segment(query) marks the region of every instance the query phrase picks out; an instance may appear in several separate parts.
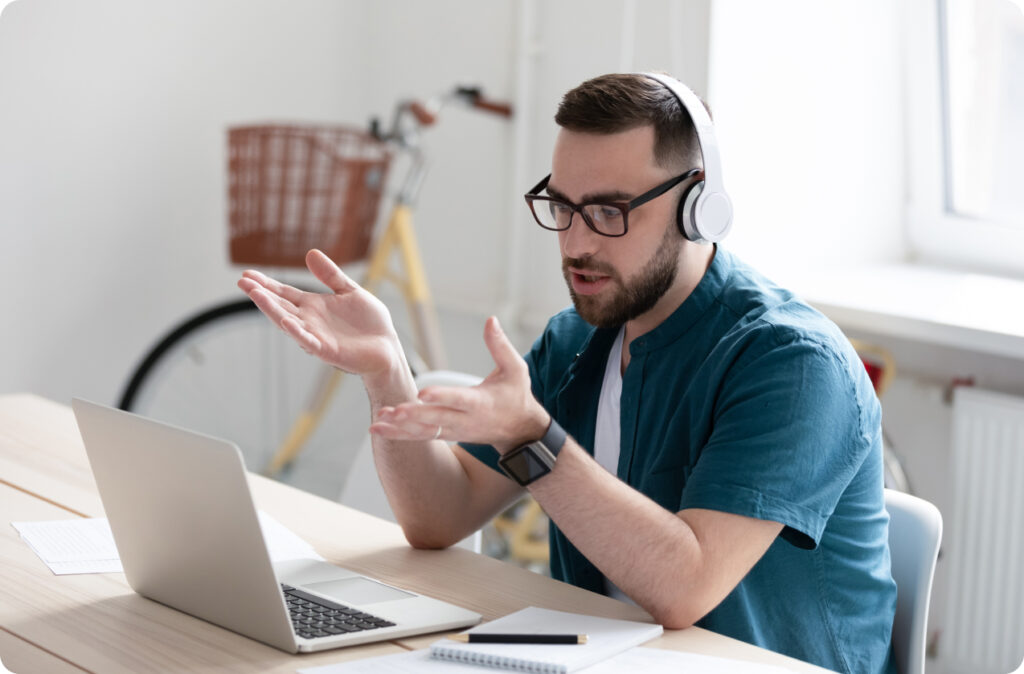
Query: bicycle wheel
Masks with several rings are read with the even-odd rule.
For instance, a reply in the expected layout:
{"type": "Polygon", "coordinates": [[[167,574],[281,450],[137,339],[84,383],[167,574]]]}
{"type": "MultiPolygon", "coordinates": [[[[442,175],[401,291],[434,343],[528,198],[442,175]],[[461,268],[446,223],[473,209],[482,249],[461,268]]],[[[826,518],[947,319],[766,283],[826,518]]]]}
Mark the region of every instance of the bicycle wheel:
{"type": "MultiPolygon", "coordinates": [[[[241,448],[248,469],[262,472],[311,398],[328,366],[299,349],[289,337],[268,321],[248,299],[228,302],[194,314],[170,331],[152,348],[133,373],[118,404],[120,408],[231,441],[241,448]]],[[[346,377],[335,393],[324,416],[295,461],[277,479],[335,500],[354,456],[366,436],[370,409],[363,390],[354,377],[346,377]]]]}

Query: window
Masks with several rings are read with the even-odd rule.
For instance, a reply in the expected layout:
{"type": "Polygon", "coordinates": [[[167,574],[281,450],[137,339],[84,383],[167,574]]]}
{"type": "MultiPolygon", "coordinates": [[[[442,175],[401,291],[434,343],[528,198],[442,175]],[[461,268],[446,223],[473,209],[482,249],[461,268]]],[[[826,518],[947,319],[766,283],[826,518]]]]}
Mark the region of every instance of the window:
{"type": "Polygon", "coordinates": [[[907,241],[910,257],[917,261],[1024,278],[1024,54],[1024,0],[934,0],[904,4],[903,26],[905,58],[904,87],[906,109],[908,198],[907,241]]]}
{"type": "Polygon", "coordinates": [[[1024,0],[943,0],[941,34],[944,56],[947,162],[946,209],[961,216],[1024,227],[1024,72],[1024,0]]]}

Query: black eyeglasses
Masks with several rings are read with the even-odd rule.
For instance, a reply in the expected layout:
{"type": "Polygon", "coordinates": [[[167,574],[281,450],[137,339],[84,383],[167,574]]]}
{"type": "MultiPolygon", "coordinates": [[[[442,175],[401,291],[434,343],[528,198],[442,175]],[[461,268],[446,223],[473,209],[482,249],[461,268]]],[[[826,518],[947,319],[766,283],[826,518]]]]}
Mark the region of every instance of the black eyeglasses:
{"type": "Polygon", "coordinates": [[[700,173],[700,169],[692,169],[663,183],[627,202],[617,201],[606,202],[594,201],[577,205],[560,198],[539,195],[547,187],[551,174],[547,176],[524,196],[537,223],[546,230],[562,231],[570,228],[574,213],[579,212],[587,226],[593,231],[603,236],[618,237],[625,235],[628,230],[627,220],[629,211],[660,196],[685,180],[700,173]]]}

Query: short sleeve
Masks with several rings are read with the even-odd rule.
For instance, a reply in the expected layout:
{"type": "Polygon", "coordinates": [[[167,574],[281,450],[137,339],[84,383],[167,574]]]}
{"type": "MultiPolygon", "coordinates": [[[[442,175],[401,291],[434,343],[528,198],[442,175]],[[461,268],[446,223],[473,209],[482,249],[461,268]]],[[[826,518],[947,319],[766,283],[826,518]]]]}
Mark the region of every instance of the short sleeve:
{"type": "Polygon", "coordinates": [[[481,462],[505,476],[505,474],[497,463],[500,456],[497,450],[491,445],[461,442],[457,444],[481,462]]]}
{"type": "Polygon", "coordinates": [[[862,407],[849,358],[829,343],[797,336],[772,340],[768,346],[752,347],[723,380],[715,406],[714,426],[682,493],[681,508],[706,508],[783,523],[783,538],[800,548],[816,548],[831,513],[871,448],[877,416],[862,407]]]}

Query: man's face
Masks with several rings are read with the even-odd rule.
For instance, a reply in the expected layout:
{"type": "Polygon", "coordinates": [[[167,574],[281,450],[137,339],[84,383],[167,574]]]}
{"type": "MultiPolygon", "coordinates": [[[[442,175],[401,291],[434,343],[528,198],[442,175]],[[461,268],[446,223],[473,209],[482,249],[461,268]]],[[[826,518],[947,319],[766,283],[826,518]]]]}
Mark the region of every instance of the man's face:
{"type": "MultiPolygon", "coordinates": [[[[602,236],[591,230],[577,212],[568,230],[558,232],[561,251],[563,272],[576,310],[585,321],[599,327],[616,327],[647,313],[659,303],[676,281],[683,239],[675,224],[679,187],[629,212],[627,235],[613,238],[602,236]]],[[[561,129],[555,147],[549,193],[577,204],[587,201],[628,201],[673,176],[672,170],[654,165],[653,154],[654,133],[651,127],[639,128],[611,135],[585,134],[561,129]]]]}

